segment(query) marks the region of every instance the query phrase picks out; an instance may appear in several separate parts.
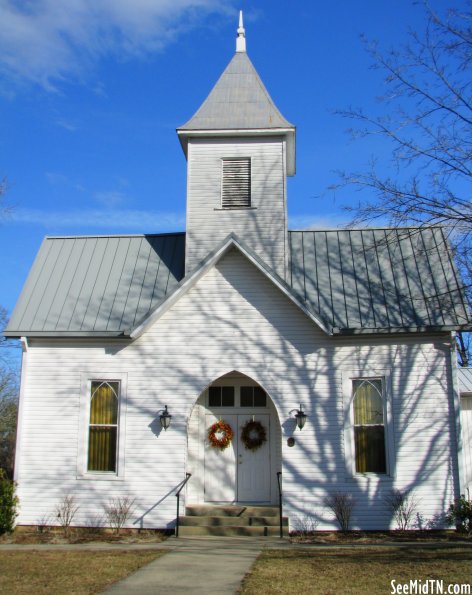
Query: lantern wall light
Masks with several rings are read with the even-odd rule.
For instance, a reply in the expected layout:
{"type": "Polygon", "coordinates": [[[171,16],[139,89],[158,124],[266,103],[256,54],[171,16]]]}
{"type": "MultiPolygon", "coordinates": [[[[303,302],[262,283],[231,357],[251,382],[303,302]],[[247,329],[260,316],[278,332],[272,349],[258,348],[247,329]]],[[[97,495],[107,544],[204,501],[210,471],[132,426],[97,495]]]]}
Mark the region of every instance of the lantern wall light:
{"type": "Polygon", "coordinates": [[[295,412],[294,419],[295,417],[297,427],[301,430],[302,430],[306,422],[308,416],[305,413],[302,408],[302,407],[301,403],[299,409],[294,409],[289,412],[291,414],[295,412]]]}
{"type": "Polygon", "coordinates": [[[165,404],[165,409],[161,411],[159,416],[161,425],[162,428],[166,431],[170,425],[172,417],[172,415],[168,412],[168,408],[165,404]]]}

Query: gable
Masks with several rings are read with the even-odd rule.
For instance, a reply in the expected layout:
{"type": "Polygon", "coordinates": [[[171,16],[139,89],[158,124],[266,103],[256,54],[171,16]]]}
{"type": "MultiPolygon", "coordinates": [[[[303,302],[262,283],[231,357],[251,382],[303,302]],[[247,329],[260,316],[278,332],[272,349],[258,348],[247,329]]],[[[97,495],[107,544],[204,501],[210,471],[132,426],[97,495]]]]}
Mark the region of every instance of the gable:
{"type": "MultiPolygon", "coordinates": [[[[174,292],[167,297],[147,316],[131,330],[130,335],[133,339],[138,337],[148,330],[156,321],[180,300],[212,269],[231,251],[235,250],[255,267],[264,278],[309,318],[326,333],[331,333],[323,320],[316,315],[291,289],[272,269],[246,246],[241,243],[235,236],[231,235],[199,265],[191,274],[184,278],[174,292]]],[[[216,308],[218,303],[211,302],[216,308]]]]}
{"type": "Polygon", "coordinates": [[[131,338],[144,340],[146,344],[155,336],[157,341],[169,343],[169,350],[176,341],[185,343],[188,347],[212,343],[217,351],[228,345],[227,349],[246,354],[250,351],[266,351],[268,358],[272,349],[287,342],[301,350],[303,342],[312,345],[314,337],[326,337],[326,333],[312,320],[307,320],[307,315],[262,272],[238,247],[233,245],[167,308],[148,318],[142,326],[131,333],[131,338]]]}

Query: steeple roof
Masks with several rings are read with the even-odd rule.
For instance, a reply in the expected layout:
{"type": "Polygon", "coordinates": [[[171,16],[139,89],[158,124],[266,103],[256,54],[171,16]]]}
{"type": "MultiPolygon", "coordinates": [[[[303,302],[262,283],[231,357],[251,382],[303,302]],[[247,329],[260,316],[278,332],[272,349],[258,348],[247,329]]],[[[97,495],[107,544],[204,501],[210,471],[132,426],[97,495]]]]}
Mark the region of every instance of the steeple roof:
{"type": "Polygon", "coordinates": [[[191,119],[177,130],[182,131],[213,130],[255,130],[294,129],[293,125],[285,119],[275,105],[248,56],[245,51],[238,51],[234,56],[204,102],[191,119]]]}

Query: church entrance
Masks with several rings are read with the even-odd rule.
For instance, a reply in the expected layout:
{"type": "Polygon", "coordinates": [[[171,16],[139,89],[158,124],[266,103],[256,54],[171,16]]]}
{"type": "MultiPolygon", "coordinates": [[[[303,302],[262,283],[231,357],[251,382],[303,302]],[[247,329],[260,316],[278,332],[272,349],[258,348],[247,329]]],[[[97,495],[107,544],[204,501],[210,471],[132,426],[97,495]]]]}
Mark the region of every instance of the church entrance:
{"type": "MultiPolygon", "coordinates": [[[[223,450],[213,447],[209,442],[205,448],[205,475],[204,482],[205,502],[270,502],[270,414],[263,414],[222,414],[221,418],[233,429],[234,437],[230,446],[223,450]],[[266,440],[256,449],[248,449],[241,438],[241,433],[248,422],[259,422],[266,435],[266,440]]],[[[209,429],[221,417],[209,412],[206,416],[206,425],[209,429]]],[[[253,441],[258,441],[258,436],[263,432],[254,430],[253,441]]]]}
{"type": "Polygon", "coordinates": [[[189,424],[188,461],[188,470],[193,476],[188,485],[187,502],[192,503],[215,503],[268,504],[277,503],[277,473],[280,469],[280,444],[281,436],[277,413],[269,395],[251,379],[241,374],[234,373],[225,376],[212,384],[199,398],[193,410],[189,424]]]}

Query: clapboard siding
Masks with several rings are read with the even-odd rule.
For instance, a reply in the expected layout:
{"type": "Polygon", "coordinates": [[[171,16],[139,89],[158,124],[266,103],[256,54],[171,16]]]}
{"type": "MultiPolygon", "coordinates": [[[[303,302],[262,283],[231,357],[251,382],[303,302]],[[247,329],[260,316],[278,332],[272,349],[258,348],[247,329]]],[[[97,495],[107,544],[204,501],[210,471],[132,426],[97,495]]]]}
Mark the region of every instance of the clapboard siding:
{"type": "Polygon", "coordinates": [[[472,394],[464,394],[461,398],[461,418],[462,440],[462,452],[464,476],[463,486],[469,490],[469,496],[472,489],[472,394]]]}
{"type": "Polygon", "coordinates": [[[285,142],[282,138],[272,137],[268,138],[220,140],[216,139],[200,140],[189,140],[188,155],[187,221],[186,252],[186,272],[192,271],[229,233],[234,233],[253,250],[283,278],[285,277],[287,236],[286,202],[285,189],[285,142]],[[221,209],[222,158],[251,158],[251,209],[231,209],[225,210],[221,209]]]}
{"type": "Polygon", "coordinates": [[[270,393],[282,427],[281,447],[285,509],[294,527],[298,519],[313,515],[319,520],[319,529],[336,526],[322,503],[327,493],[333,489],[351,492],[356,499],[353,526],[366,529],[394,527],[383,500],[392,488],[416,490],[424,525],[436,523],[454,496],[455,453],[454,418],[450,384],[450,347],[446,335],[331,338],[316,326],[238,251],[233,249],[136,341],[110,340],[104,345],[90,340],[31,340],[26,363],[26,380],[23,387],[22,437],[18,465],[20,524],[34,524],[53,511],[56,501],[66,492],[74,494],[80,504],[77,523],[90,523],[110,497],[127,495],[136,498],[136,510],[130,526],[171,527],[175,519],[175,491],[187,471],[187,435],[193,407],[204,389],[221,376],[235,370],[248,376],[270,393]],[[344,409],[342,390],[343,370],[369,373],[390,370],[392,389],[392,425],[394,449],[394,478],[352,477],[346,471],[343,431],[344,409]],[[78,454],[83,447],[79,430],[81,377],[86,371],[107,374],[127,374],[127,401],[122,423],[126,431],[124,476],[111,479],[77,479],[78,454]],[[309,417],[304,430],[296,431],[288,413],[302,403],[309,417]],[[167,404],[173,416],[169,431],[158,431],[157,411],[167,404]],[[294,433],[297,445],[289,449],[286,439],[294,433]]]}

